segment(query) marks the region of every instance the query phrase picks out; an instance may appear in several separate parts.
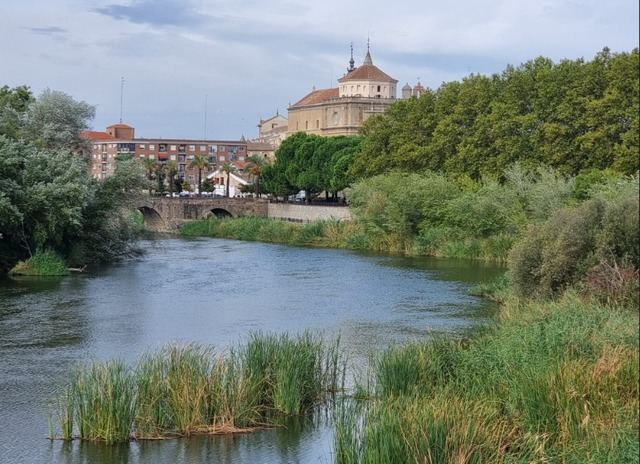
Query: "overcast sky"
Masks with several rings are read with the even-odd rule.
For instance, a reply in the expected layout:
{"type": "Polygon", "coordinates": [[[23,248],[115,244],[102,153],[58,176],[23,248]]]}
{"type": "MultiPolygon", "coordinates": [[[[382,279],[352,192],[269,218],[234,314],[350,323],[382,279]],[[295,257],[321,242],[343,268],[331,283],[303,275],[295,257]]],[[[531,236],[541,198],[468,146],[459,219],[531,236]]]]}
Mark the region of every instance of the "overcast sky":
{"type": "Polygon", "coordinates": [[[436,89],[443,81],[459,79],[472,72],[492,73],[541,55],[555,59],[591,57],[606,45],[614,51],[629,51],[639,45],[638,0],[539,0],[519,1],[457,0],[369,1],[347,2],[340,0],[244,0],[0,0],[0,85],[29,85],[36,94],[49,86],[97,106],[94,128],[100,130],[120,117],[120,78],[124,75],[124,121],[134,126],[139,137],[203,137],[205,94],[208,102],[208,138],[234,139],[255,136],[258,120],[285,109],[312,89],[330,87],[343,75],[349,59],[349,44],[353,41],[356,64],[362,63],[369,34],[374,64],[396,79],[413,84],[419,76],[423,84],[436,89]]]}

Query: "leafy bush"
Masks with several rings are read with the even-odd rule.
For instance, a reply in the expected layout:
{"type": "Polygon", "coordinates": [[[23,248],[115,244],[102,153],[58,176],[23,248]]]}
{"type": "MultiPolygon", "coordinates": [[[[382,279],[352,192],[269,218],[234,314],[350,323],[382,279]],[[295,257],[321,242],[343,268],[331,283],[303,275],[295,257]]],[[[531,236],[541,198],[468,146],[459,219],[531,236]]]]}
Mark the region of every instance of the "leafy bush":
{"type": "Polygon", "coordinates": [[[18,262],[9,273],[12,275],[33,276],[63,276],[69,274],[65,261],[52,250],[48,249],[43,250],[39,249],[32,257],[26,260],[18,262]]]}
{"type": "Polygon", "coordinates": [[[551,296],[577,283],[584,278],[588,270],[603,262],[627,262],[636,268],[638,264],[639,250],[637,236],[639,228],[638,207],[638,198],[633,188],[623,184],[623,188],[608,189],[606,194],[595,195],[592,199],[574,207],[559,210],[544,224],[531,226],[521,240],[515,245],[510,254],[509,263],[515,289],[518,294],[525,296],[551,296]]]}

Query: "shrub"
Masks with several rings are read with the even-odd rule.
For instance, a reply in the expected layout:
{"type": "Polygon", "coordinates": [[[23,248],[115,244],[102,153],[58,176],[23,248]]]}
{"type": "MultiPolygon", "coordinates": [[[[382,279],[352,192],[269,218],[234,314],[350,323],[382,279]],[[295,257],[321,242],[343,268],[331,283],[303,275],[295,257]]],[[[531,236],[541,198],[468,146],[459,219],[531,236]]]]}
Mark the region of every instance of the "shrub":
{"type": "Polygon", "coordinates": [[[25,261],[18,262],[10,272],[10,275],[35,276],[62,276],[70,274],[64,260],[57,255],[52,249],[39,249],[32,257],[25,261]]]}

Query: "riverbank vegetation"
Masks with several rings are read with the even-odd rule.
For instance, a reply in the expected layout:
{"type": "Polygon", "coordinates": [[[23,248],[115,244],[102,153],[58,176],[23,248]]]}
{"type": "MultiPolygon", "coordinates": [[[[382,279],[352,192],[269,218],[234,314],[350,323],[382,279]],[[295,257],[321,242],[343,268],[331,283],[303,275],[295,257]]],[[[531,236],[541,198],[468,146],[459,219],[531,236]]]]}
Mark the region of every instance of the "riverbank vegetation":
{"type": "MultiPolygon", "coordinates": [[[[208,219],[186,223],[181,230],[182,236],[204,236],[300,245],[354,249],[407,254],[496,260],[506,262],[513,244],[532,227],[541,233],[531,235],[540,240],[543,232],[578,221],[596,221],[602,225],[602,233],[592,228],[593,234],[585,238],[584,246],[602,251],[610,242],[618,240],[631,241],[638,226],[637,217],[638,177],[626,177],[607,171],[592,171],[576,176],[566,177],[547,167],[528,173],[518,163],[503,173],[505,181],[501,183],[491,180],[478,182],[467,179],[458,179],[435,173],[409,174],[395,172],[360,181],[347,191],[354,222],[319,221],[308,224],[298,224],[260,218],[208,219]],[[584,217],[586,210],[593,210],[592,217],[584,217]],[[550,224],[542,226],[553,217],[550,224]]],[[[575,263],[576,269],[587,264],[575,263]]]]}
{"type": "Polygon", "coordinates": [[[380,357],[374,369],[369,401],[345,404],[336,414],[335,454],[337,463],[467,463],[552,462],[601,463],[638,462],[638,308],[603,304],[569,292],[554,302],[525,302],[511,299],[503,305],[497,326],[469,340],[443,340],[391,349],[380,357]]]}
{"type": "Polygon", "coordinates": [[[554,210],[546,221],[529,224],[509,253],[507,275],[475,292],[498,299],[502,304],[495,326],[482,329],[471,339],[443,339],[389,349],[375,361],[372,377],[359,388],[356,396],[370,400],[346,402],[336,414],[335,454],[338,464],[365,463],[450,463],[572,462],[589,463],[638,462],[639,350],[638,198],[637,179],[603,184],[588,200],[554,210]]]}
{"type": "MultiPolygon", "coordinates": [[[[303,414],[322,404],[343,387],[344,371],[337,341],[329,343],[307,333],[298,336],[253,334],[246,344],[216,355],[213,348],[199,345],[171,345],[143,355],[135,366],[131,367],[120,361],[93,364],[77,369],[67,387],[58,399],[57,408],[58,427],[63,439],[97,440],[112,443],[138,439],[156,439],[203,434],[233,433],[278,425],[282,416],[303,414]]],[[[51,429],[51,439],[56,435],[51,429]]]]}
{"type": "Polygon", "coordinates": [[[121,160],[113,174],[100,183],[88,175],[87,160],[80,154],[91,152],[80,135],[94,114],[94,108],[85,103],[75,101],[64,93],[47,90],[36,99],[25,86],[12,89],[3,86],[0,90],[0,272],[5,273],[20,260],[32,259],[38,250],[51,250],[72,266],[81,266],[98,262],[108,262],[133,252],[134,225],[130,218],[130,210],[145,182],[139,165],[131,160],[121,160]]]}
{"type": "Polygon", "coordinates": [[[48,249],[46,250],[38,250],[28,259],[24,261],[19,261],[10,271],[9,275],[26,276],[61,276],[68,275],[69,271],[64,260],[52,250],[48,249]]]}

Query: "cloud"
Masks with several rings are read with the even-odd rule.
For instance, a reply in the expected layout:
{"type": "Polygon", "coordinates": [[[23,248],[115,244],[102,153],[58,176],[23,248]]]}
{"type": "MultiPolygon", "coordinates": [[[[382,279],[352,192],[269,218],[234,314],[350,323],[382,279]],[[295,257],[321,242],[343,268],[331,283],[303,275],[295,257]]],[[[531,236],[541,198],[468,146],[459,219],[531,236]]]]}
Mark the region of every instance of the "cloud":
{"type": "Polygon", "coordinates": [[[126,20],[134,23],[164,26],[191,26],[199,24],[203,22],[204,18],[189,2],[178,0],[135,0],[129,5],[112,4],[99,8],[95,8],[94,11],[113,18],[117,20],[126,20]]]}
{"type": "Polygon", "coordinates": [[[50,26],[48,27],[34,27],[28,28],[31,32],[38,35],[53,36],[58,36],[66,34],[68,32],[64,29],[56,26],[50,26]]]}

